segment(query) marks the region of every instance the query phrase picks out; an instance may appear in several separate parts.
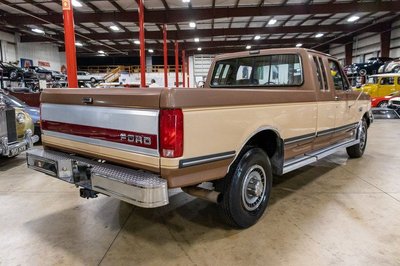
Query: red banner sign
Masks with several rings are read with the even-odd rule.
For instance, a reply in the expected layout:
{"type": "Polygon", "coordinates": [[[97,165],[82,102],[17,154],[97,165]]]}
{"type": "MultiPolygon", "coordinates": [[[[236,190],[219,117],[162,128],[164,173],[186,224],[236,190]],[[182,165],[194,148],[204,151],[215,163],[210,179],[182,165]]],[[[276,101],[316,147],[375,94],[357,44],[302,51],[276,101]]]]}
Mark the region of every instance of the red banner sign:
{"type": "Polygon", "coordinates": [[[50,62],[44,61],[38,61],[38,66],[46,67],[50,67],[50,62]]]}

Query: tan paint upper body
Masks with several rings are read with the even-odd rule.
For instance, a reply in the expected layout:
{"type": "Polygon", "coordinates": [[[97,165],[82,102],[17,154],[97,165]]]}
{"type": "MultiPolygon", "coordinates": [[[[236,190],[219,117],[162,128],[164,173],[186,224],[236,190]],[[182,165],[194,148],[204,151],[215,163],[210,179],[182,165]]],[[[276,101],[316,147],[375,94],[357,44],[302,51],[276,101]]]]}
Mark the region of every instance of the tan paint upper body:
{"type": "MultiPolygon", "coordinates": [[[[44,146],[61,150],[65,147],[65,151],[78,153],[83,148],[85,156],[107,159],[109,161],[135,168],[141,168],[156,172],[168,179],[170,187],[186,186],[224,177],[234,158],[181,169],[178,163],[183,159],[187,159],[234,151],[236,156],[249,139],[257,133],[264,130],[273,130],[282,141],[331,129],[359,122],[370,109],[370,102],[368,96],[352,91],[335,91],[332,78],[328,75],[327,90],[320,90],[316,76],[316,67],[313,61],[313,56],[320,57],[323,63],[324,72],[329,73],[328,60],[336,60],[330,56],[310,50],[293,48],[294,49],[277,49],[265,50],[254,56],[269,54],[292,53],[300,55],[303,67],[304,81],[301,86],[272,88],[210,88],[210,77],[216,61],[223,59],[250,56],[247,52],[217,56],[211,68],[204,88],[126,89],[69,89],[45,90],[42,94],[42,102],[62,104],[82,104],[81,97],[93,97],[93,109],[97,106],[155,109],[182,109],[184,114],[184,151],[182,157],[173,159],[122,152],[108,148],[102,148],[86,143],[82,147],[81,143],[54,137],[43,137],[44,146]]],[[[349,136],[348,132],[332,133],[320,138],[316,137],[305,141],[285,146],[284,159],[289,159],[313,150],[323,148],[349,136]]]]}

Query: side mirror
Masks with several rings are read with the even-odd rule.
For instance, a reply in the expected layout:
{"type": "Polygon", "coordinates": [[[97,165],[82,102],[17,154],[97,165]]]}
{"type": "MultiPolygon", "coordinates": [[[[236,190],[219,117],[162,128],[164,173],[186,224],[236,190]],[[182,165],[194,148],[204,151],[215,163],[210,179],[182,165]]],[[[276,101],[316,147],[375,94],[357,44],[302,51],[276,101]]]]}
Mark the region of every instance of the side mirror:
{"type": "Polygon", "coordinates": [[[198,81],[196,85],[198,89],[199,88],[204,88],[205,82],[203,81],[198,81]]]}

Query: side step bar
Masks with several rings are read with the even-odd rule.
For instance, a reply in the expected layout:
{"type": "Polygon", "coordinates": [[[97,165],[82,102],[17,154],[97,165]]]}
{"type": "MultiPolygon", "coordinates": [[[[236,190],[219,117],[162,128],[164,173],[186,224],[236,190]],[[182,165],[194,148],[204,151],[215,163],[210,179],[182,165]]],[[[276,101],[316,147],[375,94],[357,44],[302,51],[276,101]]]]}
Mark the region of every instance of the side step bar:
{"type": "Polygon", "coordinates": [[[29,168],[39,171],[59,179],[78,186],[114,197],[140,207],[151,208],[163,206],[169,203],[167,180],[161,178],[157,175],[149,172],[131,169],[91,160],[61,152],[35,149],[27,152],[27,164],[29,168]]]}
{"type": "Polygon", "coordinates": [[[311,153],[307,153],[303,156],[300,158],[293,159],[289,160],[284,163],[283,172],[282,174],[285,174],[299,168],[317,161],[342,149],[345,148],[358,144],[360,142],[359,139],[351,139],[353,140],[348,140],[329,147],[324,149],[319,150],[311,153]]]}

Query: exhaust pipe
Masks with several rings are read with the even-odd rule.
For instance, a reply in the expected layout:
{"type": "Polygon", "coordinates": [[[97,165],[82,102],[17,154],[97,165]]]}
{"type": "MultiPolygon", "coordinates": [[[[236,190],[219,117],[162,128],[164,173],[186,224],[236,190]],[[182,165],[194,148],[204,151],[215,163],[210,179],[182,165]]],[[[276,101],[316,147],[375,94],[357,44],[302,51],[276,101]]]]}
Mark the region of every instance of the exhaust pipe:
{"type": "Polygon", "coordinates": [[[221,193],[213,190],[206,189],[199,187],[193,186],[189,186],[191,187],[185,187],[181,188],[184,192],[192,196],[205,200],[209,201],[213,203],[217,203],[221,201],[220,200],[221,193]]]}

